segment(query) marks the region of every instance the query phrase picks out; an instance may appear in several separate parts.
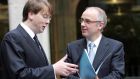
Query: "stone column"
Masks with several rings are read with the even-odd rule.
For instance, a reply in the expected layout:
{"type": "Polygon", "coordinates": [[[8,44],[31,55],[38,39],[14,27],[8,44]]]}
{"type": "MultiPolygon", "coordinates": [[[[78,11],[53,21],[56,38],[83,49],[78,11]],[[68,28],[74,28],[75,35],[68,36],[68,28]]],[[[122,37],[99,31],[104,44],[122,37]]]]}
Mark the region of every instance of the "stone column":
{"type": "MultiPolygon", "coordinates": [[[[22,22],[22,14],[23,8],[27,0],[8,0],[8,3],[9,7],[8,5],[9,11],[9,24],[10,28],[9,26],[10,30],[11,30],[17,27],[18,24],[22,22]]],[[[49,28],[50,27],[46,28],[46,30],[42,33],[38,35],[38,37],[45,51],[47,57],[50,63],[50,58],[51,60],[50,55],[50,41],[49,32],[49,28]]]]}

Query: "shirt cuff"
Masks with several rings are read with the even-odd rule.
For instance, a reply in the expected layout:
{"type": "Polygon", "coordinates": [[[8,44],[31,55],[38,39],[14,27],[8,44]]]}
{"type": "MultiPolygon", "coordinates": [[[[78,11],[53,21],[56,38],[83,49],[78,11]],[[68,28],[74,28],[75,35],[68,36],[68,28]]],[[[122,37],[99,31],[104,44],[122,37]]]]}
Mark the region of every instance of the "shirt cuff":
{"type": "Polygon", "coordinates": [[[56,73],[54,68],[53,66],[54,72],[55,79],[57,79],[56,73]]]}

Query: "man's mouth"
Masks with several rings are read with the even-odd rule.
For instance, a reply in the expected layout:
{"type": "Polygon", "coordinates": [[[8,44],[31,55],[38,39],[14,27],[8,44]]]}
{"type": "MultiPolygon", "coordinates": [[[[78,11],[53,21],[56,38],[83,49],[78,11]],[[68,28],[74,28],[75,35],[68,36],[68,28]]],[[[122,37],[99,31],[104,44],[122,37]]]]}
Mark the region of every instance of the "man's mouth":
{"type": "Polygon", "coordinates": [[[82,31],[86,31],[88,29],[81,29],[82,31]]]}
{"type": "Polygon", "coordinates": [[[81,32],[84,33],[88,31],[88,29],[81,29],[81,32]]]}

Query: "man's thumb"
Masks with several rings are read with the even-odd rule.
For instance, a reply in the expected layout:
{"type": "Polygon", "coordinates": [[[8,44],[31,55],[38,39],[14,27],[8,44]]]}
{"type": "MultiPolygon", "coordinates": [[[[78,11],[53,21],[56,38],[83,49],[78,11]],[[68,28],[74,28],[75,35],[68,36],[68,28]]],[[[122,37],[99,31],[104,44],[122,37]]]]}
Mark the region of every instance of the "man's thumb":
{"type": "Polygon", "coordinates": [[[60,60],[61,61],[65,61],[67,58],[67,54],[60,60]]]}

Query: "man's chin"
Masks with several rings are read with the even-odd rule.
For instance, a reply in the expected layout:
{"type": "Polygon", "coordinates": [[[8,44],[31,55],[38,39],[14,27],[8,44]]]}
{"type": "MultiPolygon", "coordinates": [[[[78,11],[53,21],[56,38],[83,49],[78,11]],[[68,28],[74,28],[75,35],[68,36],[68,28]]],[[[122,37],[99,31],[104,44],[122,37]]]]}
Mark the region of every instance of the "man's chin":
{"type": "Polygon", "coordinates": [[[83,38],[84,37],[88,37],[89,35],[86,33],[82,33],[83,38]]]}
{"type": "Polygon", "coordinates": [[[44,31],[45,30],[41,30],[37,33],[43,33],[44,31]]]}

